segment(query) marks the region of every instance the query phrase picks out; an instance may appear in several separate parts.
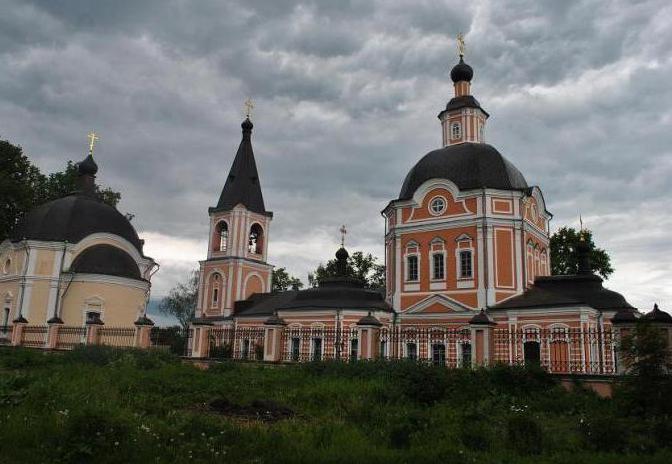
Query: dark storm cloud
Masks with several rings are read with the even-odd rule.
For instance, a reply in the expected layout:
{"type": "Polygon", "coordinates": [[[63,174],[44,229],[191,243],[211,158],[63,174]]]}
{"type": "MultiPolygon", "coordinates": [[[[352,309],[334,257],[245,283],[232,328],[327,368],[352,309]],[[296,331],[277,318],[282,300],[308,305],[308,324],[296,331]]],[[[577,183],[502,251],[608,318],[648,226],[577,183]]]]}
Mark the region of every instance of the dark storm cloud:
{"type": "Polygon", "coordinates": [[[22,145],[45,171],[61,169],[66,160],[83,157],[86,132],[93,127],[102,134],[99,147],[100,181],[123,191],[121,209],[136,214],[135,225],[147,238],[149,251],[162,261],[162,271],[155,277],[154,290],[159,297],[204,254],[208,207],[216,201],[240,139],[241,103],[248,95],[256,99],[254,144],[267,206],[275,212],[271,241],[271,261],[301,275],[332,254],[340,223],[350,224],[349,245],[382,254],[382,223],[378,212],[398,193],[405,174],[421,156],[441,143],[437,114],[453,92],[447,73],[456,60],[453,37],[460,31],[467,33],[467,60],[475,69],[473,92],[492,115],[486,137],[524,172],[529,182],[541,186],[557,226],[576,223],[580,213],[595,232],[599,244],[612,252],[618,272],[609,284],[632,295],[635,304],[648,304],[657,297],[671,305],[672,293],[659,281],[672,277],[672,266],[659,259],[672,253],[672,241],[664,231],[670,228],[672,91],[667,83],[672,71],[672,7],[665,1],[404,1],[214,1],[159,0],[100,2],[68,0],[0,0],[0,135],[22,145]],[[643,230],[651,240],[640,240],[643,230]]]}

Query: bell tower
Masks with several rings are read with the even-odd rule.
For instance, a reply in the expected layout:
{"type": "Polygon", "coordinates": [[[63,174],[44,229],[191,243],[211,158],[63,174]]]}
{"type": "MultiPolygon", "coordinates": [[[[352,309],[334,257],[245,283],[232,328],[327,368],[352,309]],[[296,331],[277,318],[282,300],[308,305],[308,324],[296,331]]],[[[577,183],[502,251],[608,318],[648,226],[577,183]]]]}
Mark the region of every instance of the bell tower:
{"type": "Polygon", "coordinates": [[[489,114],[481,108],[480,104],[471,94],[471,83],[474,73],[472,67],[464,62],[465,45],[461,33],[458,38],[459,63],[452,68],[450,75],[454,85],[454,96],[448,103],[445,109],[437,116],[441,120],[443,147],[466,142],[472,142],[485,143],[485,127],[489,114]]]}
{"type": "Polygon", "coordinates": [[[267,263],[267,255],[270,223],[274,214],[265,209],[263,197],[251,141],[253,125],[249,116],[250,105],[248,102],[248,115],[241,125],[242,131],[242,139],[216,206],[209,208],[210,224],[207,259],[200,262],[199,291],[196,314],[199,318],[231,316],[235,301],[244,300],[256,293],[269,292],[271,287],[272,266],[267,263]]]}

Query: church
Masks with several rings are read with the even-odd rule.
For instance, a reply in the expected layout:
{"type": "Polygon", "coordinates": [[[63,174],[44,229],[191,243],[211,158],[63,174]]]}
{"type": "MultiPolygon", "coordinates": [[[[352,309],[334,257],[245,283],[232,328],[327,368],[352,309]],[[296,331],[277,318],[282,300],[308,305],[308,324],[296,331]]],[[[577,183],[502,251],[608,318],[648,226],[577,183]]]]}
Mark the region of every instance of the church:
{"type": "Polygon", "coordinates": [[[250,357],[257,348],[266,360],[284,361],[328,358],[349,359],[384,357],[426,359],[453,366],[492,361],[516,362],[533,359],[558,369],[587,371],[593,362],[614,369],[613,344],[604,340],[614,317],[631,320],[637,311],[621,295],[603,287],[601,278],[591,272],[587,244],[578,243],[579,273],[569,276],[550,276],[549,225],[551,218],[540,186],[529,185],[522,172],[486,140],[489,115],[472,93],[473,68],[464,61],[464,47],[460,40],[459,61],[450,72],[455,94],[438,113],[443,146],[420,157],[401,183],[400,193],[383,208],[386,279],[386,288],[380,292],[364,288],[363,283],[345,275],[348,252],[343,246],[335,253],[340,275],[320,282],[317,288],[271,293],[272,268],[267,253],[273,215],[265,206],[252,145],[253,125],[249,117],[242,122],[242,139],[216,206],[209,208],[210,226],[207,257],[201,264],[193,351],[195,357],[225,346],[237,357],[250,357]]]}
{"type": "Polygon", "coordinates": [[[150,277],[158,267],[154,260],[143,253],[144,242],[139,237],[130,221],[114,207],[103,202],[95,195],[95,182],[98,166],[93,157],[93,138],[88,156],[78,164],[78,189],[63,197],[43,204],[28,213],[20,220],[11,237],[0,244],[0,289],[2,326],[32,324],[28,330],[40,339],[46,336],[47,324],[80,329],[83,337],[85,325],[107,325],[113,327],[133,327],[134,322],[144,316],[150,289],[150,277]]]}

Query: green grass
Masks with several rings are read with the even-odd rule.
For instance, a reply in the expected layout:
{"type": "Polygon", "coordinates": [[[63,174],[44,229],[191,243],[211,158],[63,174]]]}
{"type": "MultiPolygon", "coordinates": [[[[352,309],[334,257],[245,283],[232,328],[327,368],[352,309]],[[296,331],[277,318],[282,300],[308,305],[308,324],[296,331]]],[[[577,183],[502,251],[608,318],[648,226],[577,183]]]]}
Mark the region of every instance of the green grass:
{"type": "Polygon", "coordinates": [[[406,463],[437,462],[462,463],[610,463],[672,462],[668,430],[660,431],[660,422],[627,416],[619,399],[604,400],[587,391],[566,392],[542,372],[500,367],[487,370],[450,370],[404,363],[311,364],[300,366],[269,366],[254,364],[224,363],[204,371],[165,354],[89,347],[65,354],[13,349],[0,349],[0,463],[136,463],[231,462],[239,463],[328,462],[406,463]],[[291,418],[268,422],[249,417],[223,415],[209,409],[207,404],[219,398],[242,409],[261,400],[295,412],[291,418]]]}

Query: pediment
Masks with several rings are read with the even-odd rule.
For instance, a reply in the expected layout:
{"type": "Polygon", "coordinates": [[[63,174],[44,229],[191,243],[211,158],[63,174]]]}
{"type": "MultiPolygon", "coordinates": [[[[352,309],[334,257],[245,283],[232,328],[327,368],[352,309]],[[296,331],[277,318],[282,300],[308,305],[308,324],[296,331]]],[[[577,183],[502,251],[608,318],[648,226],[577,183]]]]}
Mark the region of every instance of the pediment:
{"type": "Polygon", "coordinates": [[[408,308],[404,313],[408,313],[419,314],[417,313],[429,314],[461,312],[470,310],[470,308],[455,300],[445,295],[431,295],[408,308]]]}

